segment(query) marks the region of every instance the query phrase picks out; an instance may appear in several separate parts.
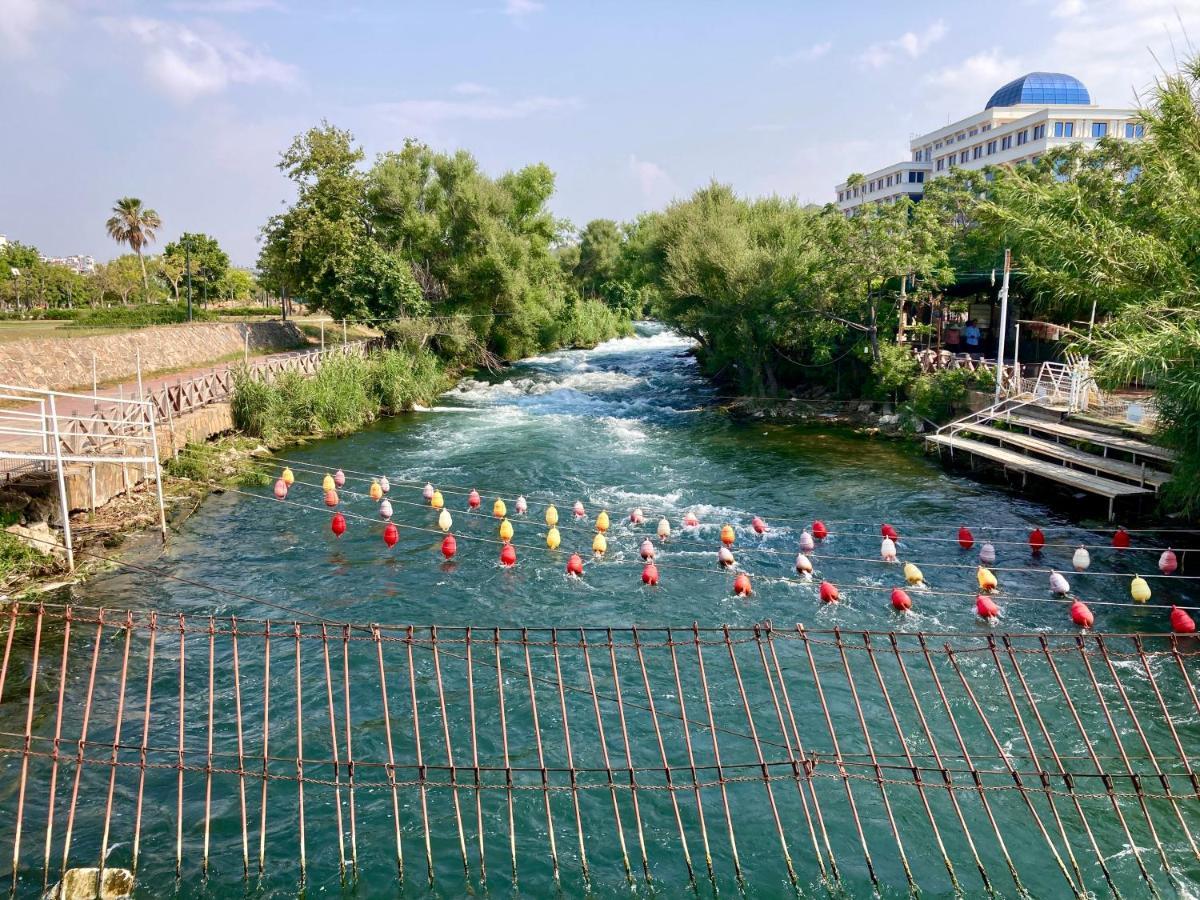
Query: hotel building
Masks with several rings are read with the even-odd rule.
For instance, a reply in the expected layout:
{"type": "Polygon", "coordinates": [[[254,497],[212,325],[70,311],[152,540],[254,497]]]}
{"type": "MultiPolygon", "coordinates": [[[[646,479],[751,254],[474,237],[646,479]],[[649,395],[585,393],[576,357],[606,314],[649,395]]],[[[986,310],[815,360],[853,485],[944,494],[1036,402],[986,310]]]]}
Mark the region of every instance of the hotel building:
{"type": "Polygon", "coordinates": [[[1098,106],[1092,103],[1088,89],[1077,79],[1065,74],[1037,72],[1022,76],[996,90],[982,111],[910,140],[910,159],[867,173],[861,185],[838,184],[835,189],[838,207],[848,215],[864,203],[892,202],[903,196],[920,201],[926,182],[950,173],[955,168],[980,169],[986,166],[1035,162],[1050,149],[1074,143],[1093,145],[1105,136],[1134,140],[1144,137],[1144,128],[1135,109],[1098,106]]]}

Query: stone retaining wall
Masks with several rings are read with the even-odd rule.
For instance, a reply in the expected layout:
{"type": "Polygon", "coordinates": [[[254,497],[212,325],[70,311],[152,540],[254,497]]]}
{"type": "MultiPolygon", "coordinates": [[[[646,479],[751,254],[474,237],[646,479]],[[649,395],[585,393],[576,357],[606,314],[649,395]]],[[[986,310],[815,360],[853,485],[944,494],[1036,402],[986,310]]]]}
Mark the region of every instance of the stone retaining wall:
{"type": "Polygon", "coordinates": [[[0,382],[65,390],[92,387],[94,357],[97,377],[101,383],[128,380],[136,377],[138,350],[144,373],[201,366],[243,352],[247,331],[251,353],[294,349],[307,343],[305,336],[293,322],[269,321],[248,323],[199,323],[150,327],[117,334],[66,338],[26,339],[0,343],[0,382]]]}

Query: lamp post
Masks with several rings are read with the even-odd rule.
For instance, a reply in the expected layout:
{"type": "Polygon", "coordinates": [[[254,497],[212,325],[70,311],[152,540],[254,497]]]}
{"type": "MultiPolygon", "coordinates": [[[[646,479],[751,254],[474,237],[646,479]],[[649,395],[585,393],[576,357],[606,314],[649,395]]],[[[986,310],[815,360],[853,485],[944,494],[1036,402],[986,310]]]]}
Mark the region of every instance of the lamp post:
{"type": "Polygon", "coordinates": [[[190,324],[192,320],[192,286],[191,275],[190,252],[190,241],[184,240],[185,258],[186,282],[187,304],[187,320],[190,324]]]}

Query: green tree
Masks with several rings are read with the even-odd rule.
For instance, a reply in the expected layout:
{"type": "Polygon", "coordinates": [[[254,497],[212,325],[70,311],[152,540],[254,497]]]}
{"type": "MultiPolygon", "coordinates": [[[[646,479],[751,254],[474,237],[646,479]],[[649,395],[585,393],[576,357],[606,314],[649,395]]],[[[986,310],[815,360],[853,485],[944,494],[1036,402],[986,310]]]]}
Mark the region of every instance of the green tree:
{"type": "Polygon", "coordinates": [[[106,229],[109,236],[117,243],[127,245],[136,254],[141,271],[143,287],[148,293],[149,283],[142,248],[155,240],[156,232],[162,225],[161,219],[155,210],[144,207],[140,199],[132,197],[123,197],[118,200],[112,209],[113,215],[107,220],[106,229]]]}
{"type": "Polygon", "coordinates": [[[258,288],[258,283],[253,273],[243,268],[229,268],[219,283],[219,294],[222,298],[242,302],[249,301],[254,295],[258,288]]]}
{"type": "Polygon", "coordinates": [[[579,260],[574,273],[583,294],[590,296],[601,296],[605,284],[617,278],[622,246],[622,236],[616,222],[608,219],[594,219],[584,227],[579,239],[579,260]]]}
{"type": "Polygon", "coordinates": [[[94,277],[98,296],[103,304],[108,305],[118,301],[124,306],[130,305],[130,301],[137,295],[142,285],[140,277],[142,259],[132,254],[124,254],[107,263],[98,265],[94,277]]]}
{"type": "Polygon", "coordinates": [[[184,264],[190,250],[191,278],[194,291],[198,292],[203,302],[207,303],[210,298],[223,296],[222,286],[230,268],[229,257],[220,247],[216,239],[204,233],[190,233],[184,232],[178,240],[166,244],[163,255],[175,265],[184,264]]]}

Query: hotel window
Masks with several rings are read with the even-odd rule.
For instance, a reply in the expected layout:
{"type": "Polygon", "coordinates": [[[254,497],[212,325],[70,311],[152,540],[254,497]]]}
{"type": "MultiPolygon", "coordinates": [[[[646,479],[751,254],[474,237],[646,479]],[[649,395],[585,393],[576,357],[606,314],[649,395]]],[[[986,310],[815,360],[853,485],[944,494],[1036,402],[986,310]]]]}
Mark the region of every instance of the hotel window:
{"type": "Polygon", "coordinates": [[[1125,138],[1140,138],[1144,137],[1144,124],[1126,123],[1125,128],[1125,138]]]}
{"type": "Polygon", "coordinates": [[[1054,126],[1054,136],[1058,138],[1064,137],[1069,138],[1073,137],[1074,126],[1074,122],[1069,122],[1057,121],[1054,126]]]}
{"type": "Polygon", "coordinates": [[[1108,132],[1108,122],[1094,122],[1092,125],[1092,138],[1101,138],[1106,136],[1108,132]]]}
{"type": "Polygon", "coordinates": [[[969,158],[969,151],[965,149],[961,151],[959,158],[959,163],[963,164],[967,163],[969,158]]]}
{"type": "Polygon", "coordinates": [[[938,158],[936,162],[936,171],[944,171],[945,162],[945,158],[938,158]]]}
{"type": "Polygon", "coordinates": [[[997,149],[997,140],[992,140],[987,143],[987,154],[992,155],[996,153],[997,149]]]}
{"type": "Polygon", "coordinates": [[[1001,151],[1009,150],[1012,146],[1012,135],[1008,135],[1003,137],[1001,141],[1001,151]]]}
{"type": "Polygon", "coordinates": [[[1016,142],[1018,146],[1025,144],[1028,140],[1028,129],[1021,131],[1017,133],[1017,140],[1016,142]]]}
{"type": "Polygon", "coordinates": [[[1046,134],[1046,124],[1042,124],[1034,127],[1033,132],[1033,140],[1039,140],[1045,138],[1046,134]]]}
{"type": "Polygon", "coordinates": [[[990,123],[982,126],[981,130],[985,132],[991,130],[992,126],[990,123]]]}
{"type": "Polygon", "coordinates": [[[981,145],[977,145],[973,148],[972,155],[972,159],[978,159],[982,156],[983,146],[981,145]]]}
{"type": "Polygon", "coordinates": [[[971,129],[969,132],[969,136],[976,136],[978,133],[978,129],[971,129]]]}
{"type": "Polygon", "coordinates": [[[939,143],[936,143],[934,149],[937,150],[942,148],[943,144],[941,142],[937,142],[939,143]]]}

